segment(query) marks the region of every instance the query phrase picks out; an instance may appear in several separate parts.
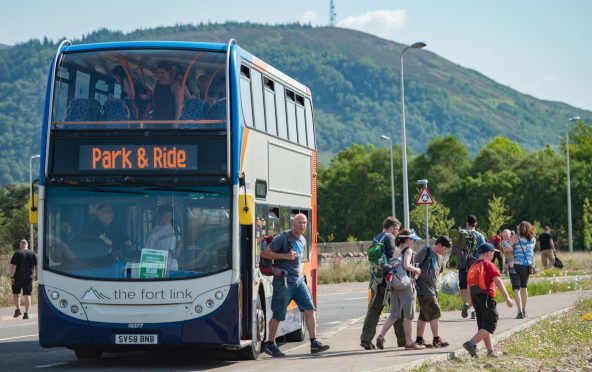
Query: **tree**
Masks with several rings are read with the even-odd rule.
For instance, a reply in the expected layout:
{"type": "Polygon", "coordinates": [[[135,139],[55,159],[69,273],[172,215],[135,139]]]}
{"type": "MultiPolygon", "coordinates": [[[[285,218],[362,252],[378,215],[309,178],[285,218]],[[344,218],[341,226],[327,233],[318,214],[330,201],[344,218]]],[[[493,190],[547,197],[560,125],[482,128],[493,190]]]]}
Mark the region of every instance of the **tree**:
{"type": "MultiPolygon", "coordinates": [[[[428,206],[428,229],[431,237],[436,237],[443,234],[448,235],[449,230],[455,225],[455,220],[449,217],[450,209],[443,204],[437,202],[436,204],[428,206]]],[[[410,213],[410,217],[411,223],[416,227],[416,231],[420,236],[425,230],[425,206],[421,205],[416,205],[410,213]]]]}
{"type": "Polygon", "coordinates": [[[582,218],[583,228],[583,243],[584,249],[588,250],[592,250],[592,207],[589,198],[584,198],[582,218]]]}
{"type": "Polygon", "coordinates": [[[508,213],[508,208],[503,197],[498,197],[493,195],[488,204],[488,222],[487,227],[485,231],[487,237],[493,236],[500,229],[509,222],[511,221],[511,217],[508,213]]]}

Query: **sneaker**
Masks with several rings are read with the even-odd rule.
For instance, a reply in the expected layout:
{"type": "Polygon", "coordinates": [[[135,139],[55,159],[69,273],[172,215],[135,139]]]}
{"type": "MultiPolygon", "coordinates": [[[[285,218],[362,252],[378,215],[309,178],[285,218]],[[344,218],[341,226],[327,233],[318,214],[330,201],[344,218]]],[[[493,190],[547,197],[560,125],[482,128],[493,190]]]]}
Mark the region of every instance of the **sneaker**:
{"type": "Polygon", "coordinates": [[[23,318],[21,319],[29,319],[29,316],[27,312],[26,311],[23,315],[23,318]]]}
{"type": "Polygon", "coordinates": [[[284,353],[280,351],[279,347],[274,343],[268,341],[264,343],[263,347],[263,351],[267,354],[275,358],[278,357],[285,357],[284,353]]]}
{"type": "Polygon", "coordinates": [[[313,354],[325,351],[329,349],[331,347],[328,345],[326,345],[317,340],[315,340],[311,342],[311,354],[313,354]]]}
{"type": "Polygon", "coordinates": [[[423,346],[427,348],[431,348],[432,346],[432,344],[426,342],[425,339],[421,338],[417,338],[415,343],[418,345],[419,345],[423,346]]]}
{"type": "Polygon", "coordinates": [[[366,350],[372,350],[376,348],[376,346],[369,341],[361,341],[360,346],[366,350]]]}
{"type": "Polygon", "coordinates": [[[20,309],[16,309],[14,314],[13,316],[14,318],[18,318],[21,314],[21,313],[20,309]]]}
{"type": "Polygon", "coordinates": [[[384,348],[384,341],[385,341],[384,337],[379,335],[376,340],[376,347],[381,350],[385,349],[384,348]]]}
{"type": "Polygon", "coordinates": [[[465,303],[465,305],[464,303],[461,311],[461,315],[463,318],[467,318],[468,314],[469,305],[465,303]]]}
{"type": "Polygon", "coordinates": [[[405,350],[418,350],[423,349],[426,347],[415,342],[410,343],[412,344],[406,344],[405,346],[405,350]]]}
{"type": "Polygon", "coordinates": [[[471,319],[476,319],[476,313],[475,311],[471,311],[471,319]]]}
{"type": "Polygon", "coordinates": [[[469,353],[471,357],[477,357],[477,350],[476,345],[474,345],[469,341],[466,342],[462,344],[465,350],[469,353]]]}
{"type": "Polygon", "coordinates": [[[525,309],[523,309],[522,312],[523,317],[526,318],[527,317],[527,313],[525,309]]]}
{"type": "Polygon", "coordinates": [[[503,352],[495,350],[490,350],[487,352],[487,356],[490,357],[495,358],[503,356],[503,352]]]}
{"type": "Polygon", "coordinates": [[[449,343],[444,340],[444,339],[440,337],[438,338],[433,340],[432,344],[430,345],[433,346],[435,348],[441,348],[449,346],[449,343]]]}
{"type": "Polygon", "coordinates": [[[516,319],[523,319],[524,317],[524,316],[523,312],[519,311],[516,317],[516,319]]]}

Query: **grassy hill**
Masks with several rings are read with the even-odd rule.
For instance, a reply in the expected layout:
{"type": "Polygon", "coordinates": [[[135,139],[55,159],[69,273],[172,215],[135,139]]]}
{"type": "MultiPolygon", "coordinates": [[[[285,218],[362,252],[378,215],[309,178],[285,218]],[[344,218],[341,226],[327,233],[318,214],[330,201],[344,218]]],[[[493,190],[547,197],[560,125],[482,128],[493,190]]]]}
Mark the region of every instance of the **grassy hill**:
{"type": "MultiPolygon", "coordinates": [[[[183,40],[227,42],[232,36],[246,49],[309,86],[313,92],[318,132],[318,144],[322,159],[326,160],[345,147],[355,143],[378,143],[380,134],[390,135],[397,142],[400,135],[399,55],[404,45],[352,30],[324,27],[315,28],[298,25],[273,26],[231,22],[226,24],[165,27],[139,30],[126,34],[104,30],[93,32],[74,43],[126,40],[183,40]]],[[[547,144],[556,144],[569,116],[578,115],[589,123],[592,113],[562,103],[539,100],[499,84],[477,72],[457,65],[426,50],[407,52],[405,59],[405,89],[407,116],[408,143],[413,153],[422,152],[430,138],[451,134],[466,144],[473,155],[491,138],[501,133],[528,149],[542,148],[547,144]]],[[[41,118],[48,67],[58,45],[46,40],[33,40],[0,50],[0,147],[3,155],[0,159],[0,184],[28,180],[28,157],[38,152],[41,118]]]]}

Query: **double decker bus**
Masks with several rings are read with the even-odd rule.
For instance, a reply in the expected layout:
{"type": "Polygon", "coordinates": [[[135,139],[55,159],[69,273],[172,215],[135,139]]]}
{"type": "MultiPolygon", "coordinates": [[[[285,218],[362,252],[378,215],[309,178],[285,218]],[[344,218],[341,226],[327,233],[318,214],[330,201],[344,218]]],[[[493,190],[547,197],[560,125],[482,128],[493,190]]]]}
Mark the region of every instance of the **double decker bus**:
{"type": "MultiPolygon", "coordinates": [[[[212,346],[235,350],[248,360],[258,358],[271,315],[271,277],[262,276],[258,268],[262,238],[290,229],[293,216],[303,212],[309,220],[306,236],[308,244],[302,261],[305,278],[316,304],[316,157],[311,90],[251,54],[231,40],[227,44],[196,42],[123,42],[73,45],[67,40],[60,45],[51,65],[46,92],[41,144],[38,205],[39,215],[39,340],[42,347],[69,347],[79,359],[100,357],[103,352],[167,346],[212,346]]],[[[294,341],[304,340],[305,330],[304,316],[292,302],[286,321],[281,323],[278,335],[294,341]]]]}

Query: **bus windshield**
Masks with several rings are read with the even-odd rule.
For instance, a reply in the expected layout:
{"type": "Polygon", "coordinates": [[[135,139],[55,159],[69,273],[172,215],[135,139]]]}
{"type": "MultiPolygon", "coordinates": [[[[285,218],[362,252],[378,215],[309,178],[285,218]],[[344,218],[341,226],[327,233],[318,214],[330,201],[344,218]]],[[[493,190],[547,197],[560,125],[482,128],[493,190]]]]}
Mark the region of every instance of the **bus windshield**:
{"type": "Polygon", "coordinates": [[[134,49],[130,50],[108,50],[88,52],[64,53],[57,66],[53,105],[52,123],[53,129],[100,129],[169,128],[173,126],[179,128],[226,127],[226,54],[219,52],[192,50],[134,49]]]}
{"type": "Polygon", "coordinates": [[[45,233],[44,268],[58,273],[90,279],[119,280],[163,280],[203,276],[229,269],[231,265],[230,213],[230,189],[224,186],[208,187],[185,187],[181,190],[168,187],[151,186],[137,187],[87,185],[79,184],[75,186],[53,185],[47,187],[47,200],[45,233]]]}

